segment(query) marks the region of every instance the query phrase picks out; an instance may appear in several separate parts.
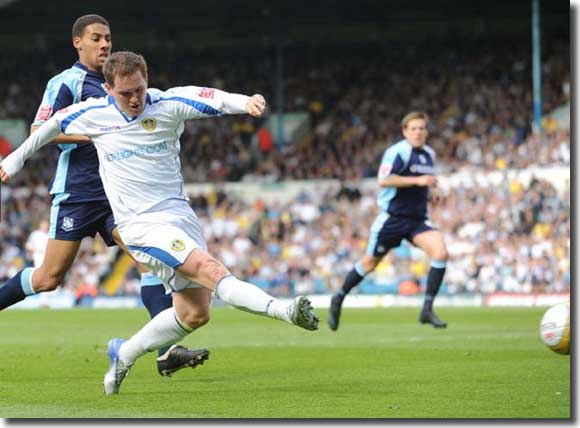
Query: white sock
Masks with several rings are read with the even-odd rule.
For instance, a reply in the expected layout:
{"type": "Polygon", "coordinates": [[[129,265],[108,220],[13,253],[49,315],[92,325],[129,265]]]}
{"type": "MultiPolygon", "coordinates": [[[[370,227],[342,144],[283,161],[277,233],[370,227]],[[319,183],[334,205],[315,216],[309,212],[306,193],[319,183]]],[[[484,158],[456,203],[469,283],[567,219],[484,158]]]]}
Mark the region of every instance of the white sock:
{"type": "Polygon", "coordinates": [[[134,335],[128,340],[122,344],[119,350],[119,357],[121,361],[127,365],[133,364],[135,360],[146,353],[163,347],[178,342],[193,331],[178,321],[173,306],[159,313],[134,335]]]}
{"type": "Polygon", "coordinates": [[[287,305],[266,293],[258,287],[250,283],[239,280],[232,275],[230,275],[221,279],[216,288],[215,295],[228,304],[238,309],[265,316],[286,321],[291,323],[286,310],[287,305]]]}

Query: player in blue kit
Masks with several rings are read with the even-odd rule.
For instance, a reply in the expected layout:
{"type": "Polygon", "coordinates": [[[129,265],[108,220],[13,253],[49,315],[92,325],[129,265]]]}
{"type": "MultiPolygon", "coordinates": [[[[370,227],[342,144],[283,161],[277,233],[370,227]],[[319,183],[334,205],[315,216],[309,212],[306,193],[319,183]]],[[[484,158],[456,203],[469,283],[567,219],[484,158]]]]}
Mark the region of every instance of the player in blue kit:
{"type": "Polygon", "coordinates": [[[378,173],[378,184],[382,188],[377,199],[380,211],[371,228],[367,252],[348,274],[340,290],[332,297],[328,320],[331,330],[338,330],[342,303],[346,295],[363,280],[365,276],[372,272],[389,250],[398,246],[404,238],[426,252],[432,261],[427,280],[427,288],[423,307],[418,320],[422,323],[429,323],[438,328],[444,328],[448,325],[438,318],[433,309],[433,302],[439,290],[445,271],[448,254],[443,234],[428,224],[427,205],[430,188],[434,191],[437,185],[437,179],[434,175],[435,152],[426,144],[428,133],[427,126],[429,119],[427,114],[422,112],[411,112],[402,119],[402,129],[405,139],[388,148],[385,152],[378,173]]]}
{"type": "MultiPolygon", "coordinates": [[[[117,244],[126,251],[116,228],[112,212],[99,175],[99,163],[96,149],[87,136],[61,134],[52,141],[58,144],[61,151],[55,176],[49,187],[53,198],[50,219],[49,238],[43,263],[37,268],[26,268],[5,283],[0,289],[0,311],[34,294],[54,290],[62,283],[76,256],[83,238],[99,233],[109,247],[117,244]]],[[[33,133],[56,112],[80,101],[107,96],[102,67],[112,51],[110,26],[106,19],[98,15],[86,15],[77,19],[72,28],[72,42],[78,53],[78,60],[73,66],[54,77],[48,82],[42,101],[31,128],[33,133]]],[[[160,349],[157,363],[159,374],[169,375],[184,367],[194,367],[209,358],[209,351],[205,349],[191,350],[176,345],[160,349]]],[[[172,306],[171,296],[166,294],[161,280],[141,267],[141,293],[142,299],[152,318],[160,312],[172,306]]]]}

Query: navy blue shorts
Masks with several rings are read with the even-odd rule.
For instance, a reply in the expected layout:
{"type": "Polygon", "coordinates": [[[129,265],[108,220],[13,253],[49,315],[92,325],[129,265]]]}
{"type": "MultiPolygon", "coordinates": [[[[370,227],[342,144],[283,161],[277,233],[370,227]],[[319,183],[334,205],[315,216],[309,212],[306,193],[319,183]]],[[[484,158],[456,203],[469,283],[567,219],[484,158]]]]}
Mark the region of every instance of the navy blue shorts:
{"type": "Polygon", "coordinates": [[[108,201],[88,202],[76,202],[71,203],[64,200],[57,194],[53,200],[50,217],[49,238],[53,239],[71,241],[79,241],[86,237],[95,237],[97,231],[108,246],[112,246],[116,245],[112,236],[112,232],[115,227],[114,217],[108,201]]]}
{"type": "Polygon", "coordinates": [[[399,246],[402,240],[405,239],[412,243],[412,239],[417,235],[424,232],[436,229],[422,220],[418,220],[405,217],[399,217],[391,216],[383,211],[377,217],[372,225],[367,248],[367,254],[376,257],[382,257],[391,249],[399,246]]]}

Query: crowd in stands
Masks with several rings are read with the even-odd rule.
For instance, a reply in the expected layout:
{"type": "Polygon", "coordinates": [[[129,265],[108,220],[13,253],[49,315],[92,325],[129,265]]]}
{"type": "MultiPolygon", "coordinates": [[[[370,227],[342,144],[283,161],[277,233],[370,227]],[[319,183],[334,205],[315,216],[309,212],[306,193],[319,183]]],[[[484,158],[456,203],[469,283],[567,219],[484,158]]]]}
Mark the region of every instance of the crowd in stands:
{"type": "MultiPolygon", "coordinates": [[[[560,142],[570,139],[566,132],[539,137],[532,137],[532,92],[529,45],[511,46],[481,45],[476,52],[470,47],[463,50],[431,49],[427,46],[415,50],[389,47],[383,52],[357,52],[345,57],[330,57],[311,64],[303,58],[290,57],[285,112],[308,111],[311,121],[312,133],[272,150],[262,150],[256,133],[264,121],[232,118],[190,123],[183,136],[184,146],[182,162],[186,166],[185,177],[191,181],[223,181],[254,180],[273,181],[292,179],[371,177],[375,175],[378,159],[388,145],[401,138],[400,120],[411,109],[428,111],[433,118],[430,141],[447,171],[454,171],[466,165],[493,170],[500,166],[520,168],[532,165],[566,164],[569,160],[560,151],[560,142]]],[[[543,78],[544,114],[570,101],[570,80],[569,47],[566,43],[550,46],[547,52],[543,78]]],[[[264,79],[255,83],[275,103],[274,88],[264,79]]],[[[236,84],[228,84],[227,88],[254,88],[234,79],[236,84]]],[[[275,75],[272,63],[264,63],[262,67],[275,75]]]]}
{"type": "MultiPolygon", "coordinates": [[[[502,189],[480,184],[470,188],[461,187],[450,189],[444,199],[431,209],[433,222],[445,232],[450,254],[446,284],[447,292],[537,292],[570,290],[570,239],[569,194],[558,195],[553,186],[543,180],[533,180],[527,188],[517,181],[502,189]]],[[[320,292],[336,291],[355,262],[360,259],[366,250],[369,228],[376,215],[375,193],[371,190],[362,192],[344,192],[339,196],[334,192],[303,194],[288,204],[268,206],[259,203],[249,206],[240,201],[225,200],[216,206],[197,210],[205,224],[210,249],[237,274],[268,287],[273,293],[320,292]]],[[[361,287],[363,292],[400,292],[401,283],[410,282],[423,287],[430,262],[423,252],[405,243],[386,257],[377,270],[361,287]]]]}
{"type": "MultiPolygon", "coordinates": [[[[375,175],[379,159],[386,147],[401,138],[400,120],[411,109],[425,110],[432,116],[430,141],[446,171],[454,171],[466,166],[491,170],[501,167],[522,168],[531,165],[568,164],[560,146],[570,135],[560,129],[539,138],[531,133],[532,113],[531,51],[528,39],[512,43],[480,42],[474,51],[472,44],[450,46],[427,43],[412,45],[382,45],[353,49],[326,50],[288,49],[284,62],[284,81],[283,112],[308,112],[311,131],[293,141],[273,145],[278,129],[266,129],[267,118],[257,119],[241,116],[187,122],[182,139],[182,161],[184,177],[187,182],[256,180],[273,181],[290,179],[371,177],[375,175]]],[[[275,56],[266,54],[222,56],[197,54],[195,62],[191,60],[192,53],[171,51],[146,53],[150,70],[150,86],[161,88],[191,84],[216,87],[247,94],[263,93],[269,102],[269,115],[279,111],[275,78],[277,74],[275,56]]],[[[47,79],[69,64],[56,65],[53,57],[45,66],[32,67],[21,73],[17,61],[7,61],[4,67],[8,76],[19,70],[18,78],[0,86],[0,117],[20,117],[30,121],[34,115],[47,79]]],[[[542,82],[543,114],[570,102],[570,41],[545,42],[542,82]]],[[[43,184],[50,179],[56,157],[54,153],[38,160],[37,177],[43,184]]],[[[18,184],[27,185],[35,178],[24,175],[18,178],[18,184]]]]}
{"type": "MultiPolygon", "coordinates": [[[[547,126],[542,134],[532,133],[531,57],[528,42],[499,46],[493,44],[448,48],[444,46],[418,45],[413,49],[403,46],[388,46],[339,54],[333,51],[303,56],[291,50],[285,59],[283,112],[307,111],[311,129],[304,137],[278,146],[261,137],[267,120],[239,116],[187,122],[181,141],[183,174],[187,182],[252,181],[329,178],[354,181],[375,176],[383,151],[400,137],[400,120],[410,109],[426,110],[432,118],[429,143],[436,151],[441,175],[465,169],[489,171],[536,166],[570,166],[570,127],[547,126]]],[[[204,224],[210,250],[240,277],[250,280],[278,295],[335,291],[354,262],[365,252],[368,229],[377,212],[374,192],[345,188],[339,198],[335,192],[304,194],[284,205],[246,202],[226,194],[192,195],[192,204],[204,224]]],[[[432,219],[446,234],[451,255],[444,288],[448,292],[520,292],[569,290],[570,283],[570,192],[558,193],[547,181],[535,180],[528,188],[516,181],[501,189],[484,185],[452,188],[441,203],[432,207],[432,219]]],[[[31,262],[24,251],[27,236],[49,215],[50,198],[45,189],[55,170],[59,149],[51,146],[32,158],[11,186],[2,188],[2,220],[0,224],[0,282],[5,280],[31,262]]],[[[183,53],[146,53],[150,68],[151,86],[163,88],[194,83],[242,93],[263,93],[270,102],[270,114],[276,113],[275,58],[192,58],[183,53]],[[169,63],[181,66],[164,69],[169,63]]],[[[28,70],[0,84],[0,118],[33,118],[47,79],[70,64],[58,64],[55,58],[35,68],[33,59],[28,70]]],[[[417,249],[405,244],[388,255],[375,273],[361,285],[360,292],[398,292],[404,282],[408,293],[421,291],[429,262],[417,249]]],[[[107,249],[99,239],[86,240],[64,287],[94,294],[116,261],[116,249],[107,249]]],[[[544,114],[570,102],[570,62],[568,41],[549,44],[544,48],[543,85],[544,114]]],[[[138,273],[132,270],[121,293],[138,294],[138,273]]],[[[8,60],[0,68],[9,75],[18,64],[8,60]]]]}
{"type": "MultiPolygon", "coordinates": [[[[321,189],[314,192],[304,192],[286,203],[265,203],[260,199],[250,203],[222,192],[191,195],[192,204],[203,224],[210,251],[238,276],[259,285],[275,295],[291,295],[297,293],[327,293],[336,291],[353,265],[366,251],[369,228],[377,213],[374,191],[343,188],[340,192],[321,189]]],[[[570,291],[570,205],[569,184],[563,193],[558,193],[548,180],[533,179],[526,187],[518,179],[499,187],[480,182],[472,187],[461,186],[449,188],[441,201],[431,207],[431,220],[445,233],[450,255],[443,291],[449,293],[488,293],[499,291],[522,293],[570,291]]],[[[390,253],[357,290],[363,293],[394,293],[413,294],[422,292],[430,262],[424,253],[405,243],[390,253]]],[[[0,228],[3,239],[3,250],[0,265],[0,282],[5,280],[31,261],[23,251],[27,225],[43,218],[34,216],[36,212],[46,212],[48,199],[32,194],[13,192],[4,198],[4,204],[11,226],[0,228]]],[[[70,289],[105,293],[98,288],[103,279],[111,270],[117,256],[115,248],[108,249],[99,238],[85,240],[65,286],[70,289]]],[[[138,271],[134,268],[128,275],[118,294],[136,295],[139,291],[138,271]]]]}

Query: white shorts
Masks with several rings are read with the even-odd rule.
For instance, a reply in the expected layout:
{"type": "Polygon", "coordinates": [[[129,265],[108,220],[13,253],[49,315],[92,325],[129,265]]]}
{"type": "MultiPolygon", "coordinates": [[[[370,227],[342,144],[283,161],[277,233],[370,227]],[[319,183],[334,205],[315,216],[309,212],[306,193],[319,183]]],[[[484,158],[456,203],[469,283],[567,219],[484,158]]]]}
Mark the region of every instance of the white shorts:
{"type": "Polygon", "coordinates": [[[199,219],[186,201],[178,200],[164,201],[162,206],[158,205],[145,212],[138,215],[118,228],[123,241],[135,259],[163,281],[167,293],[178,291],[188,288],[195,288],[199,286],[179,274],[176,269],[183,264],[191,252],[197,248],[207,251],[207,245],[203,236],[202,228],[199,219]]]}

